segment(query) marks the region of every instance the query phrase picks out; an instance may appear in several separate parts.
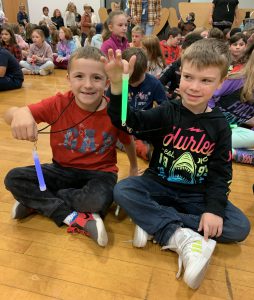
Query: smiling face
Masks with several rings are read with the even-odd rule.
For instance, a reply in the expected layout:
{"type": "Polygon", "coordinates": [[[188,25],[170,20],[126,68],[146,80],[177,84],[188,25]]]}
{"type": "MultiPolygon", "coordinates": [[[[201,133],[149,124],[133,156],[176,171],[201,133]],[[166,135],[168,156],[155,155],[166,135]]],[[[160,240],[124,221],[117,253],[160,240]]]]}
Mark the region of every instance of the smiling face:
{"type": "Polygon", "coordinates": [[[110,31],[120,38],[125,37],[126,37],[127,27],[128,27],[127,18],[124,14],[120,14],[113,17],[112,21],[108,26],[110,31]]]}
{"type": "Polygon", "coordinates": [[[208,102],[211,98],[214,92],[219,86],[221,83],[221,71],[219,67],[215,66],[204,67],[203,69],[199,69],[188,61],[184,61],[182,68],[180,85],[179,88],[182,99],[183,106],[184,106],[195,114],[203,113],[207,106],[208,102]]]}
{"type": "MultiPolygon", "coordinates": [[[[72,91],[75,97],[76,104],[82,109],[89,111],[94,111],[100,103],[106,86],[108,82],[106,75],[104,71],[104,63],[91,59],[78,58],[80,59],[72,59],[71,66],[69,71],[68,78],[72,91]]],[[[105,105],[100,106],[99,110],[105,107],[105,105]]]]}
{"type": "Polygon", "coordinates": [[[2,41],[6,44],[10,44],[9,43],[11,39],[11,36],[9,32],[7,30],[3,29],[1,32],[1,37],[2,41]]]}

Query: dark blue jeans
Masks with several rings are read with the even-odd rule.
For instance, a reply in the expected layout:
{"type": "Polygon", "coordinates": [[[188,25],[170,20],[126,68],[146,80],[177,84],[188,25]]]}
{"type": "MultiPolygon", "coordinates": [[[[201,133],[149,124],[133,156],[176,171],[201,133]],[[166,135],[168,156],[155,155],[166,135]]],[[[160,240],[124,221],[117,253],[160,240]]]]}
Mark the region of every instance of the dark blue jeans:
{"type": "Polygon", "coordinates": [[[11,76],[3,76],[5,77],[0,77],[0,91],[12,90],[13,89],[18,89],[22,87],[23,79],[17,79],[11,76]]]}
{"type": "Polygon", "coordinates": [[[117,179],[117,175],[109,172],[83,170],[81,169],[63,167],[55,163],[51,164],[43,164],[42,168],[47,190],[42,192],[39,189],[38,181],[34,166],[21,167],[10,170],[5,179],[5,186],[13,195],[15,199],[27,207],[35,209],[39,213],[53,219],[59,227],[62,222],[72,211],[98,213],[103,217],[105,216],[107,211],[113,200],[113,189],[117,179]]]}
{"type": "MultiPolygon", "coordinates": [[[[167,244],[169,239],[173,234],[177,228],[182,227],[190,228],[197,232],[201,216],[205,211],[205,206],[204,195],[200,193],[187,192],[179,189],[176,189],[165,186],[153,180],[150,176],[145,175],[138,177],[130,177],[119,182],[114,189],[114,199],[126,212],[132,219],[134,223],[138,225],[148,233],[154,236],[154,239],[162,246],[167,244]]],[[[250,230],[250,223],[246,216],[236,207],[228,201],[225,211],[225,215],[222,235],[215,240],[226,243],[240,241],[244,240],[247,236],[250,230]]]]}

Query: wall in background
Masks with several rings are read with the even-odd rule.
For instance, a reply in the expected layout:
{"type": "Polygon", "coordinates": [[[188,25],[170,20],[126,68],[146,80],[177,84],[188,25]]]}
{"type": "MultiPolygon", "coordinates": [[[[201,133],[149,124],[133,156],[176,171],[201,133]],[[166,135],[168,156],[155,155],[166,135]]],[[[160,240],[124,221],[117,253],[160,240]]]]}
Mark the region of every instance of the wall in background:
{"type": "MultiPolygon", "coordinates": [[[[239,8],[253,8],[254,10],[254,1],[252,0],[239,0],[239,8]]],[[[189,2],[208,2],[208,3],[210,2],[211,4],[212,0],[208,1],[210,0],[192,0],[189,2]]],[[[181,2],[180,0],[179,2],[181,2]]]]}
{"type": "Polygon", "coordinates": [[[66,9],[68,2],[72,2],[76,5],[78,13],[82,15],[84,11],[83,9],[83,5],[85,4],[89,4],[94,9],[95,13],[97,13],[99,8],[104,6],[104,0],[71,0],[73,1],[67,0],[55,0],[51,1],[39,0],[27,0],[30,19],[31,22],[34,23],[38,24],[41,19],[42,13],[42,8],[46,5],[49,9],[49,16],[51,17],[53,14],[54,9],[58,8],[61,12],[63,16],[66,9]]]}

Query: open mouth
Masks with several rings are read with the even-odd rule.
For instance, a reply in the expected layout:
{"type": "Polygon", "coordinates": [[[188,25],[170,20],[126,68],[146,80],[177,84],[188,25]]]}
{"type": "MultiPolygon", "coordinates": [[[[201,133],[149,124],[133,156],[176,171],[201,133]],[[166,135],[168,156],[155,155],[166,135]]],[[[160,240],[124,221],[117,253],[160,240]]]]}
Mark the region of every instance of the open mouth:
{"type": "Polygon", "coordinates": [[[169,180],[174,182],[178,182],[187,184],[191,184],[195,183],[196,165],[191,154],[187,152],[187,153],[182,154],[177,160],[173,162],[170,172],[169,180]]]}

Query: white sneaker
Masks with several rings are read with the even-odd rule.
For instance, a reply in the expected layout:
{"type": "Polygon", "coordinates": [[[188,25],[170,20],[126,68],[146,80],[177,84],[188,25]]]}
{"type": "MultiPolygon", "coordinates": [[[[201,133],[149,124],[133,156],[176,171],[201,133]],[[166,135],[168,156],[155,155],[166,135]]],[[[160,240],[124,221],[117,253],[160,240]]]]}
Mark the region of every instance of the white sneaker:
{"type": "Polygon", "coordinates": [[[25,68],[22,68],[22,73],[25,75],[31,75],[34,73],[30,70],[25,68]]]}
{"type": "Polygon", "coordinates": [[[207,241],[205,241],[204,237],[190,229],[186,228],[179,228],[170,239],[168,244],[161,249],[169,249],[178,253],[179,256],[178,261],[178,265],[179,269],[176,277],[179,278],[181,274],[182,268],[182,264],[185,270],[183,279],[188,286],[193,289],[197,289],[200,285],[205,275],[212,254],[215,248],[216,244],[214,240],[210,239],[207,241]]]}
{"type": "Polygon", "coordinates": [[[43,69],[39,71],[39,75],[44,76],[48,75],[50,73],[48,72],[50,71],[46,70],[43,69]]]}
{"type": "Polygon", "coordinates": [[[153,238],[154,237],[150,235],[140,227],[137,225],[136,224],[134,235],[133,242],[133,246],[138,248],[142,248],[146,246],[148,240],[152,240],[153,238]]]}

